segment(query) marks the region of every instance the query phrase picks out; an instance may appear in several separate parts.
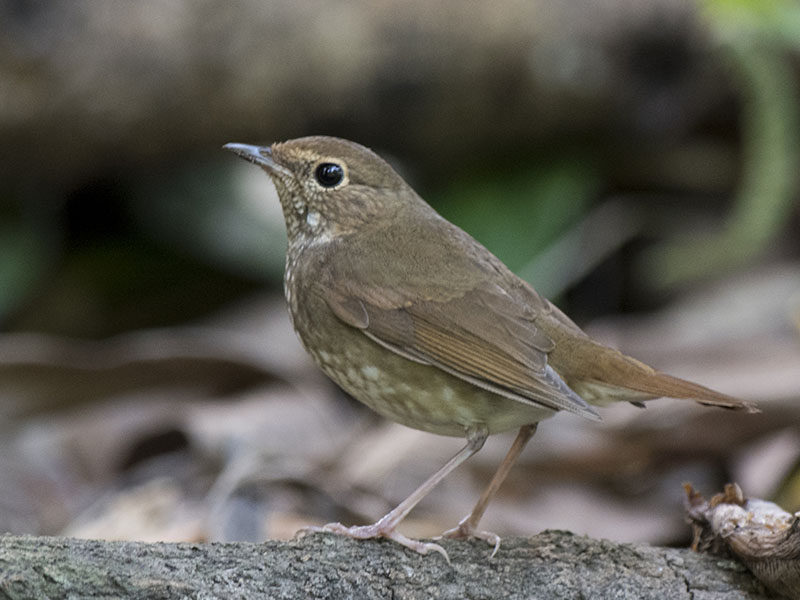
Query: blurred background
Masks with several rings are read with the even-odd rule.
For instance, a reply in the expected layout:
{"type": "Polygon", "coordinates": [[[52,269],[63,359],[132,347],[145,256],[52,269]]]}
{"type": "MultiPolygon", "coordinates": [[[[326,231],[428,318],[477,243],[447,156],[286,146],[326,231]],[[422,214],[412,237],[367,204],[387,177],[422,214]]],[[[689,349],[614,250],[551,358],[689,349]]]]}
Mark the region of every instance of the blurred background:
{"type": "MultiPolygon", "coordinates": [[[[289,324],[281,287],[286,232],[274,190],[264,173],[220,149],[225,142],[265,143],[312,134],[336,135],[364,143],[389,159],[430,204],[476,237],[595,336],[669,372],[760,403],[763,415],[737,414],[670,400],[604,409],[602,425],[561,414],[542,425],[481,525],[502,535],[529,535],[550,527],[626,541],[686,545],[682,481],[709,495],[736,480],[749,496],[773,499],[790,511],[800,510],[800,125],[800,5],[791,0],[516,1],[293,2],[288,0],[0,2],[0,532],[153,540],[256,540],[290,536],[303,524],[372,522],[406,496],[464,443],[383,422],[326,381],[299,347],[289,324]]],[[[471,508],[514,436],[497,436],[417,508],[401,528],[408,535],[431,536],[455,525],[471,508]]]]}

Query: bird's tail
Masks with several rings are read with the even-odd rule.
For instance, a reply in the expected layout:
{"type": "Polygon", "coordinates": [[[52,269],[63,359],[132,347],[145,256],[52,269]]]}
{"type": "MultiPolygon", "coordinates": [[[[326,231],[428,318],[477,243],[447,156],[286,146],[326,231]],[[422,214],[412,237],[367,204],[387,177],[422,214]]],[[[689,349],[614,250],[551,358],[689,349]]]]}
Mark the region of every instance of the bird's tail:
{"type": "Polygon", "coordinates": [[[755,405],[709,388],[659,371],[640,361],[593,340],[556,307],[550,303],[549,308],[537,322],[555,342],[555,348],[548,357],[548,362],[573,390],[590,403],[600,405],[621,401],[638,403],[642,400],[664,397],[695,400],[701,404],[756,413],[760,412],[755,405]]]}
{"type": "Polygon", "coordinates": [[[667,397],[693,400],[701,404],[756,413],[761,412],[754,404],[714,390],[699,384],[661,372],[631,357],[625,355],[617,350],[594,343],[592,366],[579,375],[568,379],[569,385],[589,402],[601,404],[611,401],[637,401],[660,397],[667,397]]]}

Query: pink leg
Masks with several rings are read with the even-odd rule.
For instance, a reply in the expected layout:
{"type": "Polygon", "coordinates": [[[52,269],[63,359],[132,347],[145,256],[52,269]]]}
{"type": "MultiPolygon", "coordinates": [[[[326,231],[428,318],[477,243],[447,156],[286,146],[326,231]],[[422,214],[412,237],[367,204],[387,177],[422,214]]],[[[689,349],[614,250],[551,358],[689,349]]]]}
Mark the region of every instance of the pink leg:
{"type": "Polygon", "coordinates": [[[477,526],[490,502],[507,476],[511,468],[536,430],[537,424],[523,426],[520,430],[511,447],[489,484],[480,497],[470,514],[459,522],[458,526],[443,533],[441,537],[454,538],[463,538],[476,537],[486,541],[494,546],[492,557],[496,554],[500,544],[500,537],[491,532],[477,530],[477,526]]]}
{"type": "Polygon", "coordinates": [[[409,538],[396,531],[396,527],[419,502],[446,476],[482,448],[488,435],[488,431],[484,428],[467,431],[467,444],[440,469],[421,485],[407,498],[391,511],[372,525],[347,527],[339,523],[330,523],[320,527],[307,527],[297,532],[301,535],[310,532],[329,532],[359,539],[382,537],[388,538],[422,554],[426,554],[432,550],[439,552],[449,561],[447,553],[439,544],[423,542],[409,538]]]}

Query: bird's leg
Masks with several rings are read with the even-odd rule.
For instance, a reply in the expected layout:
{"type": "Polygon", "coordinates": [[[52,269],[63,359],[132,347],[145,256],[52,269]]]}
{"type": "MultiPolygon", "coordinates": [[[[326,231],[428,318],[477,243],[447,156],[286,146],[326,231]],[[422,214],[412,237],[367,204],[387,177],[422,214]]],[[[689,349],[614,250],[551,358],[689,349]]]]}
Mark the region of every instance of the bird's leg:
{"type": "Polygon", "coordinates": [[[388,538],[424,555],[432,550],[439,552],[449,561],[447,553],[439,544],[423,542],[409,538],[396,531],[396,527],[419,502],[443,479],[461,464],[482,448],[488,435],[488,431],[485,427],[467,430],[467,444],[441,468],[422,484],[410,495],[395,508],[371,525],[346,527],[340,523],[330,523],[320,527],[309,527],[301,529],[297,534],[302,535],[309,532],[329,532],[359,539],[382,537],[388,538]]]}
{"type": "Polygon", "coordinates": [[[521,427],[513,443],[489,484],[480,497],[470,514],[460,521],[457,527],[444,532],[440,537],[455,538],[463,538],[476,537],[486,541],[494,546],[492,557],[496,554],[500,544],[500,537],[491,532],[477,530],[477,526],[490,502],[507,476],[511,468],[536,430],[538,424],[532,424],[521,427]]]}

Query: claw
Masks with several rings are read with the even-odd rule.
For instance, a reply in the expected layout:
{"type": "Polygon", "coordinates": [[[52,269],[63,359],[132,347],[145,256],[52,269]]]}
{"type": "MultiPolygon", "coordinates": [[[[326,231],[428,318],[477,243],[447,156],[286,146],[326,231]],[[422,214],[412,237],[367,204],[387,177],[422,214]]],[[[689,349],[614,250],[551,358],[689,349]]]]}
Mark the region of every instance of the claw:
{"type": "Polygon", "coordinates": [[[407,537],[397,531],[393,531],[382,536],[392,540],[412,550],[424,555],[431,551],[435,551],[442,555],[448,564],[451,565],[448,553],[446,551],[441,545],[431,542],[424,542],[407,537]]]}
{"type": "Polygon", "coordinates": [[[310,533],[331,533],[355,539],[370,539],[383,537],[394,541],[420,554],[424,555],[432,551],[437,552],[442,555],[449,565],[451,564],[447,552],[441,545],[431,542],[425,542],[407,537],[391,527],[382,526],[380,521],[371,525],[348,527],[336,522],[330,523],[323,526],[308,526],[297,531],[296,537],[302,537],[310,533]]]}
{"type": "Polygon", "coordinates": [[[453,539],[466,539],[475,538],[480,539],[494,546],[490,558],[494,557],[498,551],[501,543],[501,538],[496,534],[492,532],[474,529],[468,522],[469,516],[460,522],[458,526],[444,532],[439,536],[433,539],[440,539],[444,538],[453,539]]]}

